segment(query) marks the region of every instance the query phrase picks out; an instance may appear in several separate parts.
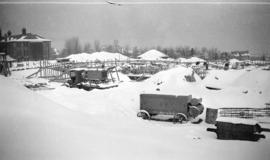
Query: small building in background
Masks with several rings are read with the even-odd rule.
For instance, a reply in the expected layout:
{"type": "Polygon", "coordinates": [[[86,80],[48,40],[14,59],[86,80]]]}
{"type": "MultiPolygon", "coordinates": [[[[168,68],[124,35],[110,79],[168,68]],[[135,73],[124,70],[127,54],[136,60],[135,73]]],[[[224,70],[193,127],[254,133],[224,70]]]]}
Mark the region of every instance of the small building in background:
{"type": "Polygon", "coordinates": [[[5,52],[12,57],[18,60],[18,61],[31,60],[38,60],[49,59],[50,54],[51,50],[51,40],[43,38],[43,37],[37,34],[27,33],[25,28],[23,28],[21,34],[15,35],[11,35],[11,32],[2,36],[2,33],[0,36],[0,52],[5,52]]]}
{"type": "Polygon", "coordinates": [[[249,60],[250,59],[250,55],[249,51],[232,51],[231,54],[231,58],[235,58],[239,60],[249,60]]]}

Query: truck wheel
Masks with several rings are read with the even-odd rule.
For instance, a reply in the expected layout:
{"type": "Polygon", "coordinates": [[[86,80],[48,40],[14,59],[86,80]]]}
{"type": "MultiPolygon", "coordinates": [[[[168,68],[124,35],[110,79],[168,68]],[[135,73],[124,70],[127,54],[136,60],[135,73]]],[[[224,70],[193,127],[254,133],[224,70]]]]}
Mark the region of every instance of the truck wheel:
{"type": "Polygon", "coordinates": [[[181,113],[176,113],[178,114],[174,115],[173,122],[175,123],[179,122],[182,123],[182,122],[187,120],[187,116],[185,114],[181,113]]]}
{"type": "Polygon", "coordinates": [[[150,119],[150,115],[147,111],[143,110],[139,111],[141,112],[138,112],[137,116],[142,118],[143,119],[150,119]]]}

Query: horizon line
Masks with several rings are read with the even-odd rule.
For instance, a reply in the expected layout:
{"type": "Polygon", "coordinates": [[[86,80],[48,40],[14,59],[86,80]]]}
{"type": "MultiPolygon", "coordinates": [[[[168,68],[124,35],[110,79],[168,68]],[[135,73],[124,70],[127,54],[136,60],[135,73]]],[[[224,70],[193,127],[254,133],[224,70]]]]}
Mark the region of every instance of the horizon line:
{"type": "Polygon", "coordinates": [[[187,1],[177,2],[173,1],[163,2],[153,1],[139,2],[141,1],[136,2],[132,2],[114,1],[94,2],[76,1],[48,1],[38,1],[40,2],[34,1],[0,1],[0,5],[8,4],[13,5],[11,4],[17,5],[15,4],[21,5],[28,5],[26,4],[35,5],[116,5],[120,7],[120,6],[125,5],[270,5],[270,2],[265,1],[253,2],[248,2],[250,1],[244,2],[219,2],[205,1],[191,2],[187,1]]]}

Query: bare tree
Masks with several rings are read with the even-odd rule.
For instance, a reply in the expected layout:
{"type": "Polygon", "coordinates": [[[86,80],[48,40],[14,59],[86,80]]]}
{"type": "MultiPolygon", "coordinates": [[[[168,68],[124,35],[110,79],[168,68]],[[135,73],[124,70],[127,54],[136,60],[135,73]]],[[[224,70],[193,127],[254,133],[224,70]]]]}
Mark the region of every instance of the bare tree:
{"type": "Polygon", "coordinates": [[[116,53],[120,52],[119,40],[118,42],[118,40],[114,40],[113,45],[113,52],[118,52],[116,53]]]}
{"type": "Polygon", "coordinates": [[[105,47],[105,51],[110,52],[114,52],[114,46],[112,45],[106,45],[105,47]]]}
{"type": "Polygon", "coordinates": [[[211,60],[217,60],[219,57],[219,52],[217,48],[212,48],[208,49],[208,58],[211,60]]]}
{"type": "Polygon", "coordinates": [[[67,55],[80,53],[82,51],[81,46],[79,40],[79,38],[78,37],[74,37],[72,38],[71,38],[65,41],[65,46],[62,52],[62,54],[67,55]]]}
{"type": "Polygon", "coordinates": [[[139,55],[139,50],[137,46],[135,46],[134,48],[133,46],[132,57],[135,58],[139,55]]]}
{"type": "Polygon", "coordinates": [[[101,50],[101,45],[99,41],[100,40],[95,40],[94,43],[94,49],[96,52],[100,52],[101,50]]]}
{"type": "Polygon", "coordinates": [[[84,50],[83,51],[87,53],[92,53],[93,51],[93,50],[90,43],[86,43],[84,46],[84,50]]]}
{"type": "Polygon", "coordinates": [[[131,50],[129,45],[125,45],[124,49],[124,53],[122,53],[128,56],[130,56],[131,52],[129,51],[131,50]]]}

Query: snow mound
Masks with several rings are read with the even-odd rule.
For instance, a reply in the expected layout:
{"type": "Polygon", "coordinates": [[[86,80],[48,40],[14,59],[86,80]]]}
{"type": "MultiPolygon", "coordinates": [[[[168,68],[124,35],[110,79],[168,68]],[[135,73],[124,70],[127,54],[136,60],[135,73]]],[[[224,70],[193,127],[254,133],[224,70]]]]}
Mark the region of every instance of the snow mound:
{"type": "Polygon", "coordinates": [[[161,52],[156,50],[150,50],[138,56],[140,59],[147,60],[163,60],[167,58],[168,58],[168,56],[161,52]]]}
{"type": "Polygon", "coordinates": [[[232,81],[230,85],[233,87],[241,87],[247,90],[259,93],[260,91],[261,93],[262,94],[266,94],[270,96],[270,82],[269,84],[270,76],[270,72],[268,71],[256,69],[248,72],[246,71],[242,74],[236,79],[232,81]]]}
{"type": "Polygon", "coordinates": [[[146,85],[145,89],[149,92],[153,91],[155,92],[159,92],[171,94],[187,94],[189,95],[195,92],[201,86],[197,86],[199,85],[201,81],[200,77],[196,74],[194,72],[194,74],[195,82],[188,82],[186,76],[192,76],[193,72],[192,68],[187,68],[182,66],[178,66],[178,67],[168,70],[160,72],[152,76],[152,77],[145,81],[145,85],[146,85]]]}
{"type": "Polygon", "coordinates": [[[207,90],[205,91],[201,91],[204,101],[207,106],[215,108],[228,107],[243,107],[260,108],[265,107],[265,103],[269,102],[270,92],[270,86],[269,82],[270,76],[270,72],[258,69],[254,69],[250,71],[244,70],[230,70],[226,71],[222,70],[210,70],[208,75],[201,83],[202,87],[210,86],[208,87],[222,88],[218,91],[207,90]]]}
{"type": "Polygon", "coordinates": [[[67,58],[71,59],[70,60],[70,61],[77,62],[85,62],[89,61],[89,60],[91,57],[89,53],[80,53],[78,54],[73,54],[66,57],[67,58]]]}
{"type": "Polygon", "coordinates": [[[227,70],[229,71],[221,70],[210,70],[208,73],[208,74],[204,79],[202,83],[202,85],[212,87],[221,88],[225,88],[230,85],[233,81],[237,80],[243,73],[244,75],[246,71],[244,70],[227,70]]]}

